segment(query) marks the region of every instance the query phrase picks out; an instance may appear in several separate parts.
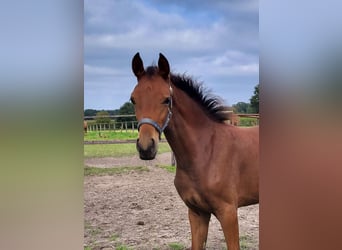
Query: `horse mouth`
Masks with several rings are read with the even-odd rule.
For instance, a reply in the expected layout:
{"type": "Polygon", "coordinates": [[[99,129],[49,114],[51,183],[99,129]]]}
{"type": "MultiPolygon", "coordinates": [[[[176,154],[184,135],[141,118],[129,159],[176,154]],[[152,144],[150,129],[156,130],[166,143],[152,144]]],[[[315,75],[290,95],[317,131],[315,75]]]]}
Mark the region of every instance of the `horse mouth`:
{"type": "Polygon", "coordinates": [[[151,149],[147,150],[139,150],[139,156],[141,160],[151,160],[155,159],[155,157],[157,153],[158,152],[154,149],[151,149]]]}
{"type": "Polygon", "coordinates": [[[145,149],[140,146],[138,140],[137,143],[137,149],[139,153],[139,156],[141,160],[151,160],[155,159],[157,152],[157,147],[154,141],[145,149]]]}
{"type": "Polygon", "coordinates": [[[139,153],[139,156],[141,160],[151,160],[155,159],[156,153],[152,154],[139,153]]]}

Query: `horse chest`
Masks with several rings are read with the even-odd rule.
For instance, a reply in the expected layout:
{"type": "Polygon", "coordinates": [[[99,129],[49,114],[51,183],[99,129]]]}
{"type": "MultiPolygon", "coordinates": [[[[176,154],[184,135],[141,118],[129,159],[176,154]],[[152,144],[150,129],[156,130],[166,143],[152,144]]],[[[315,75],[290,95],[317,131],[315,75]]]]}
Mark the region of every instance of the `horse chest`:
{"type": "Polygon", "coordinates": [[[182,177],[176,175],[176,177],[174,183],[177,191],[180,196],[186,205],[193,210],[199,212],[197,213],[204,212],[208,213],[212,212],[212,208],[211,207],[208,203],[208,198],[209,198],[206,191],[202,190],[201,186],[195,181],[190,179],[191,178],[180,178],[182,177]]]}

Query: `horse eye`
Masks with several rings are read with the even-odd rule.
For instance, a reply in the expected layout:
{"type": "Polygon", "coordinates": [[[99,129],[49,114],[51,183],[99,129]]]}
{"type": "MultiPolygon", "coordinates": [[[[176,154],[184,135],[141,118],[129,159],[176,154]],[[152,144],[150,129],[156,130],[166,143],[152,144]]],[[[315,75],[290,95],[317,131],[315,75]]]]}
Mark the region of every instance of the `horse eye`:
{"type": "Polygon", "coordinates": [[[171,100],[171,99],[172,98],[168,97],[162,102],[162,104],[169,105],[171,100]]]}
{"type": "Polygon", "coordinates": [[[135,105],[135,101],[133,97],[131,97],[130,100],[133,105],[135,105]]]}

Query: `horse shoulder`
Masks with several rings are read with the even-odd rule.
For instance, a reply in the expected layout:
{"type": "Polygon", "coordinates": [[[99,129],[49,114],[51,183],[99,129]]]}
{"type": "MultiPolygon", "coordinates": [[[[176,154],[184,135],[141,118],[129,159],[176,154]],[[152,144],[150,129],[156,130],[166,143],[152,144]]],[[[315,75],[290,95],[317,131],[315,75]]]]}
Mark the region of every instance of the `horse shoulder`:
{"type": "Polygon", "coordinates": [[[259,169],[259,150],[258,129],[257,127],[249,128],[244,128],[229,126],[221,130],[220,145],[217,149],[214,156],[215,160],[210,167],[210,172],[208,172],[206,184],[206,188],[214,198],[216,197],[221,199],[227,203],[236,204],[236,203],[241,204],[254,203],[258,198],[258,183],[259,179],[258,175],[259,169]]]}
{"type": "Polygon", "coordinates": [[[196,176],[196,174],[191,175],[187,172],[177,166],[176,176],[174,182],[176,189],[181,198],[187,206],[195,211],[202,212],[200,211],[207,212],[212,212],[211,206],[208,202],[208,191],[207,186],[200,175],[196,176]]]}

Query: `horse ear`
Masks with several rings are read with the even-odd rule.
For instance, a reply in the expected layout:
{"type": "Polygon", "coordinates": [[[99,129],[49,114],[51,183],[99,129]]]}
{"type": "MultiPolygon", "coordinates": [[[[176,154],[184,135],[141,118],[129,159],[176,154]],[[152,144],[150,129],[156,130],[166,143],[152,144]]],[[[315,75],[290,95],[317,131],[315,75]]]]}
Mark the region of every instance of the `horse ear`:
{"type": "Polygon", "coordinates": [[[159,58],[158,63],[159,73],[165,80],[168,79],[170,72],[170,68],[169,63],[165,56],[161,53],[159,53],[159,58]]]}
{"type": "Polygon", "coordinates": [[[139,53],[140,52],[136,53],[132,60],[132,70],[135,76],[139,79],[145,72],[142,59],[141,58],[139,53]]]}

